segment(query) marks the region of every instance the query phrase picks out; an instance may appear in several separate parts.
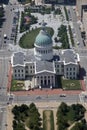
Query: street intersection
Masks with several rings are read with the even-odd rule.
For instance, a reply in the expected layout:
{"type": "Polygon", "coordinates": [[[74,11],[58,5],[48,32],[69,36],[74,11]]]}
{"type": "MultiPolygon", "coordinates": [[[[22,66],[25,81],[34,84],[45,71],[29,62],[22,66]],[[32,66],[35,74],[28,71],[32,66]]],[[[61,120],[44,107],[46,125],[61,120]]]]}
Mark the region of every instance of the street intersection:
{"type": "MultiPolygon", "coordinates": [[[[9,102],[10,106],[11,105],[15,103],[22,104],[22,103],[26,103],[30,104],[32,102],[56,102],[81,103],[87,103],[87,99],[86,98],[82,92],[83,91],[73,91],[69,92],[61,90],[62,89],[56,90],[41,90],[27,91],[23,92],[13,93],[13,97],[11,99],[10,97],[12,93],[13,92],[9,92],[8,94],[7,89],[9,80],[9,74],[10,66],[11,56],[13,52],[21,50],[21,51],[25,51],[26,50],[22,49],[17,45],[14,46],[14,40],[13,42],[10,38],[12,32],[13,24],[13,19],[15,10],[20,10],[21,6],[17,5],[14,5],[14,1],[9,1],[12,2],[13,2],[11,6],[10,4],[5,7],[5,9],[6,15],[5,13],[6,20],[4,24],[3,25],[1,33],[1,39],[2,39],[0,43],[1,50],[0,51],[0,106],[1,104],[0,111],[0,120],[2,120],[1,124],[0,125],[0,130],[6,130],[5,124],[6,120],[6,108],[9,102]],[[7,34],[8,39],[7,40],[5,44],[4,42],[4,34],[7,34]],[[66,94],[65,95],[64,97],[59,96],[62,94],[66,94]],[[2,119],[3,116],[3,121],[2,119]],[[5,115],[4,113],[5,111],[5,115]]],[[[79,53],[80,59],[80,64],[84,71],[83,72],[85,84],[86,88],[87,86],[87,50],[83,43],[81,36],[81,31],[80,33],[79,27],[77,23],[77,19],[75,15],[76,15],[73,11],[72,7],[69,7],[70,9],[72,20],[75,29],[76,35],[77,33],[77,38],[80,43],[80,45],[76,46],[75,51],[79,53]]],[[[47,19],[47,15],[46,17],[46,19],[44,15],[44,20],[49,20],[51,19],[47,19]]],[[[58,21],[57,21],[60,25],[60,20],[58,21]]],[[[33,25],[32,27],[36,26],[37,25],[33,25]]],[[[56,37],[57,33],[57,31],[55,34],[56,37]]],[[[52,20],[52,24],[54,24],[54,23],[52,20]]],[[[56,30],[56,25],[54,29],[56,30]]],[[[51,25],[47,24],[50,26],[53,26],[51,25]]],[[[58,18],[56,19],[58,20],[58,18]]],[[[39,22],[41,22],[40,20],[39,22]]],[[[15,1],[16,3],[16,0],[15,1]]]]}

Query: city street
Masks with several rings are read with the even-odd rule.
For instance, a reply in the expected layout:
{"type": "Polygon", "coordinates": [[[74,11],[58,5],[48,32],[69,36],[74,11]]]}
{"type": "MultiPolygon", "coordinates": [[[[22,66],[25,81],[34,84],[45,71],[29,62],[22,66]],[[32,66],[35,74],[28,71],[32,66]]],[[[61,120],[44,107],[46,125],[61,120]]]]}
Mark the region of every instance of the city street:
{"type": "MultiPolygon", "coordinates": [[[[20,104],[27,103],[25,104],[29,104],[32,102],[36,102],[34,103],[41,102],[57,102],[76,103],[87,103],[87,98],[83,95],[81,95],[81,91],[75,92],[77,91],[71,91],[73,92],[67,91],[68,92],[60,90],[59,91],[59,92],[55,94],[51,93],[50,95],[49,92],[47,92],[51,90],[45,90],[40,93],[36,93],[32,94],[33,92],[30,93],[25,91],[26,92],[20,92],[21,94],[17,93],[7,93],[8,81],[10,65],[11,56],[13,52],[20,51],[28,51],[24,49],[21,49],[18,45],[14,46],[14,44],[13,40],[11,40],[12,29],[15,25],[13,24],[13,20],[15,15],[15,11],[21,10],[22,8],[17,2],[16,0],[10,0],[8,5],[6,5],[5,10],[5,16],[6,20],[4,23],[0,33],[1,33],[0,44],[0,83],[0,130],[6,130],[7,126],[6,121],[6,109],[7,105],[20,104]],[[7,39],[5,41],[4,37],[4,33],[5,34],[7,35],[7,39]],[[44,92],[46,93],[44,94],[40,94],[44,92]],[[25,93],[25,95],[24,95],[21,93],[25,93]],[[10,95],[13,94],[13,96],[10,95]],[[16,5],[14,4],[17,3],[16,5]],[[10,44],[9,46],[7,45],[10,44]],[[65,95],[60,95],[63,94],[65,95]]],[[[87,49],[85,49],[81,36],[81,34],[77,20],[76,13],[74,12],[72,7],[69,7],[72,19],[72,21],[75,31],[77,39],[78,40],[80,44],[75,48],[76,52],[78,52],[80,57],[80,64],[82,69],[83,69],[82,73],[84,77],[86,86],[87,88],[87,49]]],[[[55,31],[53,38],[54,46],[56,43],[54,42],[54,38],[57,36],[58,30],[61,24],[61,20],[59,16],[54,18],[53,14],[44,16],[36,13],[36,14],[34,15],[39,17],[38,22],[37,24],[31,26],[31,29],[36,27],[37,26],[42,26],[38,24],[42,22],[43,19],[47,24],[47,26],[53,27],[53,28],[55,31]]],[[[19,41],[19,36],[17,40],[19,41]]],[[[56,89],[55,91],[57,92],[56,89]]],[[[56,106],[51,106],[54,107],[56,106]]],[[[52,91],[54,91],[53,89],[52,91]]],[[[20,24],[19,25],[20,27],[20,24]]],[[[18,28],[19,30],[19,27],[18,28]]]]}
{"type": "MultiPolygon", "coordinates": [[[[80,28],[77,22],[76,12],[73,10],[73,7],[69,7],[70,12],[72,20],[73,25],[75,30],[77,40],[79,43],[78,48],[84,48],[84,46],[81,36],[80,28]]],[[[77,46],[77,45],[76,44],[76,46],[77,46]]]]}

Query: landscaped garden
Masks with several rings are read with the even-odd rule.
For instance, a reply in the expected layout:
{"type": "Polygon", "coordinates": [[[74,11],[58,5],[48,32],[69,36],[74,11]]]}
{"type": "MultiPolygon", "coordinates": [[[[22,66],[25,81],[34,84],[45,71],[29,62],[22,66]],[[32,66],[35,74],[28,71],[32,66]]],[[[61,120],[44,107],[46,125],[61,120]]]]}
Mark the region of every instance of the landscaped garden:
{"type": "Polygon", "coordinates": [[[72,79],[74,80],[65,79],[61,79],[62,89],[67,90],[81,90],[81,85],[79,80],[76,80],[72,79]]]}
{"type": "Polygon", "coordinates": [[[34,103],[32,103],[28,106],[24,104],[23,104],[20,106],[15,105],[13,109],[12,108],[12,112],[14,115],[13,126],[13,130],[26,130],[26,128],[29,128],[31,130],[41,130],[41,126],[42,122],[41,124],[42,119],[40,117],[40,113],[39,113],[37,108],[36,107],[34,103]]]}
{"type": "Polygon", "coordinates": [[[54,118],[53,111],[51,110],[44,110],[43,113],[43,130],[54,130],[54,118]]]}
{"type": "Polygon", "coordinates": [[[32,15],[31,14],[29,9],[25,9],[23,13],[22,11],[21,20],[20,31],[21,33],[30,29],[30,25],[37,23],[37,18],[32,15]]]}
{"type": "MultiPolygon", "coordinates": [[[[27,49],[35,47],[34,46],[35,39],[41,29],[42,28],[38,28],[34,29],[30,31],[23,35],[21,39],[20,40],[19,44],[21,47],[27,49]]],[[[54,30],[52,28],[48,27],[46,27],[47,32],[52,36],[53,36],[54,32],[54,30]]]]}
{"type": "Polygon", "coordinates": [[[4,9],[1,5],[0,10],[0,27],[2,27],[4,20],[5,22],[4,15],[4,9]]]}
{"type": "MultiPolygon", "coordinates": [[[[55,116],[54,115],[54,109],[52,110],[49,109],[45,110],[44,109],[39,112],[38,109],[34,103],[31,103],[29,106],[25,104],[19,105],[21,106],[15,105],[12,109],[12,114],[14,115],[13,118],[13,130],[28,130],[26,129],[35,130],[87,130],[87,126],[85,118],[84,118],[86,110],[81,104],[77,104],[67,105],[66,103],[62,102],[58,107],[56,110],[57,110],[55,114],[57,115],[55,116]],[[56,124],[56,127],[53,125],[56,124]],[[56,119],[54,120],[54,117],[56,119]],[[53,122],[55,121],[56,121],[57,122],[53,122]],[[42,118],[41,116],[42,114],[42,118]]],[[[40,108],[39,109],[40,111],[40,108]]]]}
{"type": "Polygon", "coordinates": [[[58,109],[57,112],[57,118],[58,130],[86,130],[87,128],[86,120],[85,120],[84,116],[86,109],[80,104],[73,104],[70,106],[66,105],[68,104],[62,103],[61,104],[58,109]],[[67,128],[71,127],[70,128],[70,129],[67,128]]]}
{"type": "Polygon", "coordinates": [[[57,44],[59,42],[62,43],[60,47],[56,45],[56,46],[53,47],[56,49],[69,49],[70,47],[67,33],[67,26],[63,25],[61,25],[59,29],[58,27],[58,36],[57,34],[58,38],[58,41],[56,36],[55,39],[54,39],[57,44]]]}
{"type": "Polygon", "coordinates": [[[18,80],[12,80],[11,85],[11,91],[17,91],[24,90],[25,84],[24,86],[24,81],[18,80]]]}

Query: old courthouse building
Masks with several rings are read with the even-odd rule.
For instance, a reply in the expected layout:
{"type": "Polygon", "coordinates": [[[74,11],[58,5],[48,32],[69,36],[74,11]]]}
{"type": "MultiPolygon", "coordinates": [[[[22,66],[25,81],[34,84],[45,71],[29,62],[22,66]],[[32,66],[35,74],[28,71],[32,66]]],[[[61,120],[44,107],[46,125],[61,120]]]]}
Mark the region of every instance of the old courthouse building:
{"type": "Polygon", "coordinates": [[[13,70],[13,78],[16,79],[27,79],[30,77],[33,79],[34,85],[33,87],[46,87],[50,88],[51,87],[55,87],[56,77],[59,76],[63,76],[64,78],[71,79],[77,79],[77,75],[79,74],[79,67],[78,62],[80,61],[79,56],[75,51],[71,49],[61,50],[57,50],[53,49],[53,45],[51,36],[48,34],[45,28],[45,26],[42,26],[42,28],[36,38],[35,41],[34,45],[34,49],[29,49],[26,53],[22,52],[17,52],[13,54],[11,58],[11,62],[13,70]]]}

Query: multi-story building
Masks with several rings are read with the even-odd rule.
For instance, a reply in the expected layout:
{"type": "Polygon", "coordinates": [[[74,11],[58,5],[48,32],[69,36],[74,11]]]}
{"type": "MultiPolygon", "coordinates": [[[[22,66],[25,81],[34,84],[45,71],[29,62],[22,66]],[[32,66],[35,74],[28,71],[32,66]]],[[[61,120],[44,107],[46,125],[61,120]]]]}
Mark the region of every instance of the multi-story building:
{"type": "Polygon", "coordinates": [[[76,0],[35,0],[35,4],[37,5],[46,4],[72,4],[70,5],[75,4],[76,4],[76,0]]]}
{"type": "Polygon", "coordinates": [[[79,60],[80,62],[79,56],[75,51],[71,49],[61,50],[57,50],[53,49],[52,44],[52,39],[50,35],[47,32],[44,26],[42,26],[42,28],[38,35],[37,36],[35,40],[34,47],[35,45],[34,49],[31,49],[29,50],[25,53],[21,52],[17,52],[13,54],[11,58],[11,62],[13,70],[13,78],[16,79],[20,80],[23,79],[23,80],[30,77],[34,79],[34,88],[35,86],[46,87],[55,87],[56,79],[57,76],[62,76],[67,79],[77,79],[77,77],[79,73],[79,60]]]}
{"type": "Polygon", "coordinates": [[[83,17],[83,14],[84,10],[87,10],[87,0],[76,0],[77,12],[78,10],[80,20],[82,21],[83,17]]]}

